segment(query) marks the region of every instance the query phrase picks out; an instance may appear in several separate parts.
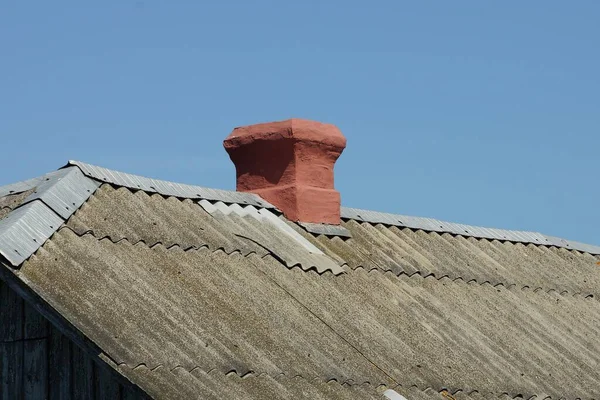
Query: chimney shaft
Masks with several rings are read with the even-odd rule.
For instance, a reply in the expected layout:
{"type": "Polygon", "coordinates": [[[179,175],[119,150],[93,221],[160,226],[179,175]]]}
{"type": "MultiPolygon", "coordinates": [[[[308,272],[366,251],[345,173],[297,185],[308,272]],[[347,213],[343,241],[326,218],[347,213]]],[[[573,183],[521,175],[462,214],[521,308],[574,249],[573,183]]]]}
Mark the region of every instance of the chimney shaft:
{"type": "Polygon", "coordinates": [[[335,125],[300,119],[290,119],[285,121],[259,124],[236,128],[224,141],[225,148],[236,167],[237,183],[237,190],[256,193],[280,209],[288,219],[295,221],[330,224],[340,224],[340,195],[334,188],[334,164],[346,146],[346,139],[335,125]]]}

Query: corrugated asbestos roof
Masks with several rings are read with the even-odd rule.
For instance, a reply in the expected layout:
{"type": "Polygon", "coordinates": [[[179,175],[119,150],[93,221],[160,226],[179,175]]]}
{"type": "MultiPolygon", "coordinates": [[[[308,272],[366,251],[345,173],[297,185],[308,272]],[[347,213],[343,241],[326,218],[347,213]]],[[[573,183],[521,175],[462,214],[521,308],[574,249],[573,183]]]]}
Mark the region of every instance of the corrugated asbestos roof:
{"type": "Polygon", "coordinates": [[[74,162],[45,180],[34,180],[0,199],[0,208],[11,209],[0,221],[0,250],[15,274],[100,348],[118,371],[156,398],[377,399],[389,387],[409,399],[549,398],[588,399],[600,398],[600,302],[600,258],[592,245],[587,252],[561,240],[535,234],[492,230],[344,208],[340,236],[329,227],[303,227],[285,220],[274,208],[249,194],[213,191],[140,178],[74,162]],[[321,228],[320,235],[306,232],[321,228]]]}

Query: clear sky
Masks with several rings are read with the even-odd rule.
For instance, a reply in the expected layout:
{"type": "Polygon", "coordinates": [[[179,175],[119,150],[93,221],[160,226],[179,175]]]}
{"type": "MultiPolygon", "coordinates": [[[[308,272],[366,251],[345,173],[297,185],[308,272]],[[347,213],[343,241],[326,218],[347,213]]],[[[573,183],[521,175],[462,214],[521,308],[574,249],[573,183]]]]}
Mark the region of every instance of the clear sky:
{"type": "Polygon", "coordinates": [[[492,227],[531,230],[600,245],[600,1],[355,1],[351,0],[289,1],[6,1],[0,7],[0,185],[28,178],[56,169],[72,159],[148,176],[217,188],[234,189],[235,171],[221,143],[234,126],[297,117],[335,123],[348,138],[348,146],[336,166],[336,184],[344,205],[492,227]]]}

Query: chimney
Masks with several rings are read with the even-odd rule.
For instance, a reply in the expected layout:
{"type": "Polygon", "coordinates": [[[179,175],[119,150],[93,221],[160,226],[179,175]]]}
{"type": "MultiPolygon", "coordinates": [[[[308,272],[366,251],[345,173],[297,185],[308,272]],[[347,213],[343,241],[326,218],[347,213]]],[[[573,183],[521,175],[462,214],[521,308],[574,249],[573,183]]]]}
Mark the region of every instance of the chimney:
{"type": "Polygon", "coordinates": [[[334,164],[346,146],[346,139],[336,126],[303,119],[290,119],[284,121],[258,124],[235,128],[231,134],[224,140],[224,147],[236,167],[237,183],[237,190],[257,194],[281,210],[288,219],[295,221],[340,225],[340,194],[334,188],[334,164]]]}

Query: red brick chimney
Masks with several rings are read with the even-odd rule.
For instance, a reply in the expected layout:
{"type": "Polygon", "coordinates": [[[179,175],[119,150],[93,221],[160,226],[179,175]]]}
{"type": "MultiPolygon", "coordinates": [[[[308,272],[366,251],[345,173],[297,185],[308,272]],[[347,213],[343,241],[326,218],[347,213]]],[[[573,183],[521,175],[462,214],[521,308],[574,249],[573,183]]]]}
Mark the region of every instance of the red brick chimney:
{"type": "Polygon", "coordinates": [[[291,119],[284,121],[258,124],[236,128],[224,141],[224,146],[236,167],[237,183],[237,190],[256,193],[280,209],[288,219],[295,221],[329,224],[340,224],[340,195],[334,188],[334,164],[346,146],[346,139],[336,126],[303,119],[291,119]]]}

